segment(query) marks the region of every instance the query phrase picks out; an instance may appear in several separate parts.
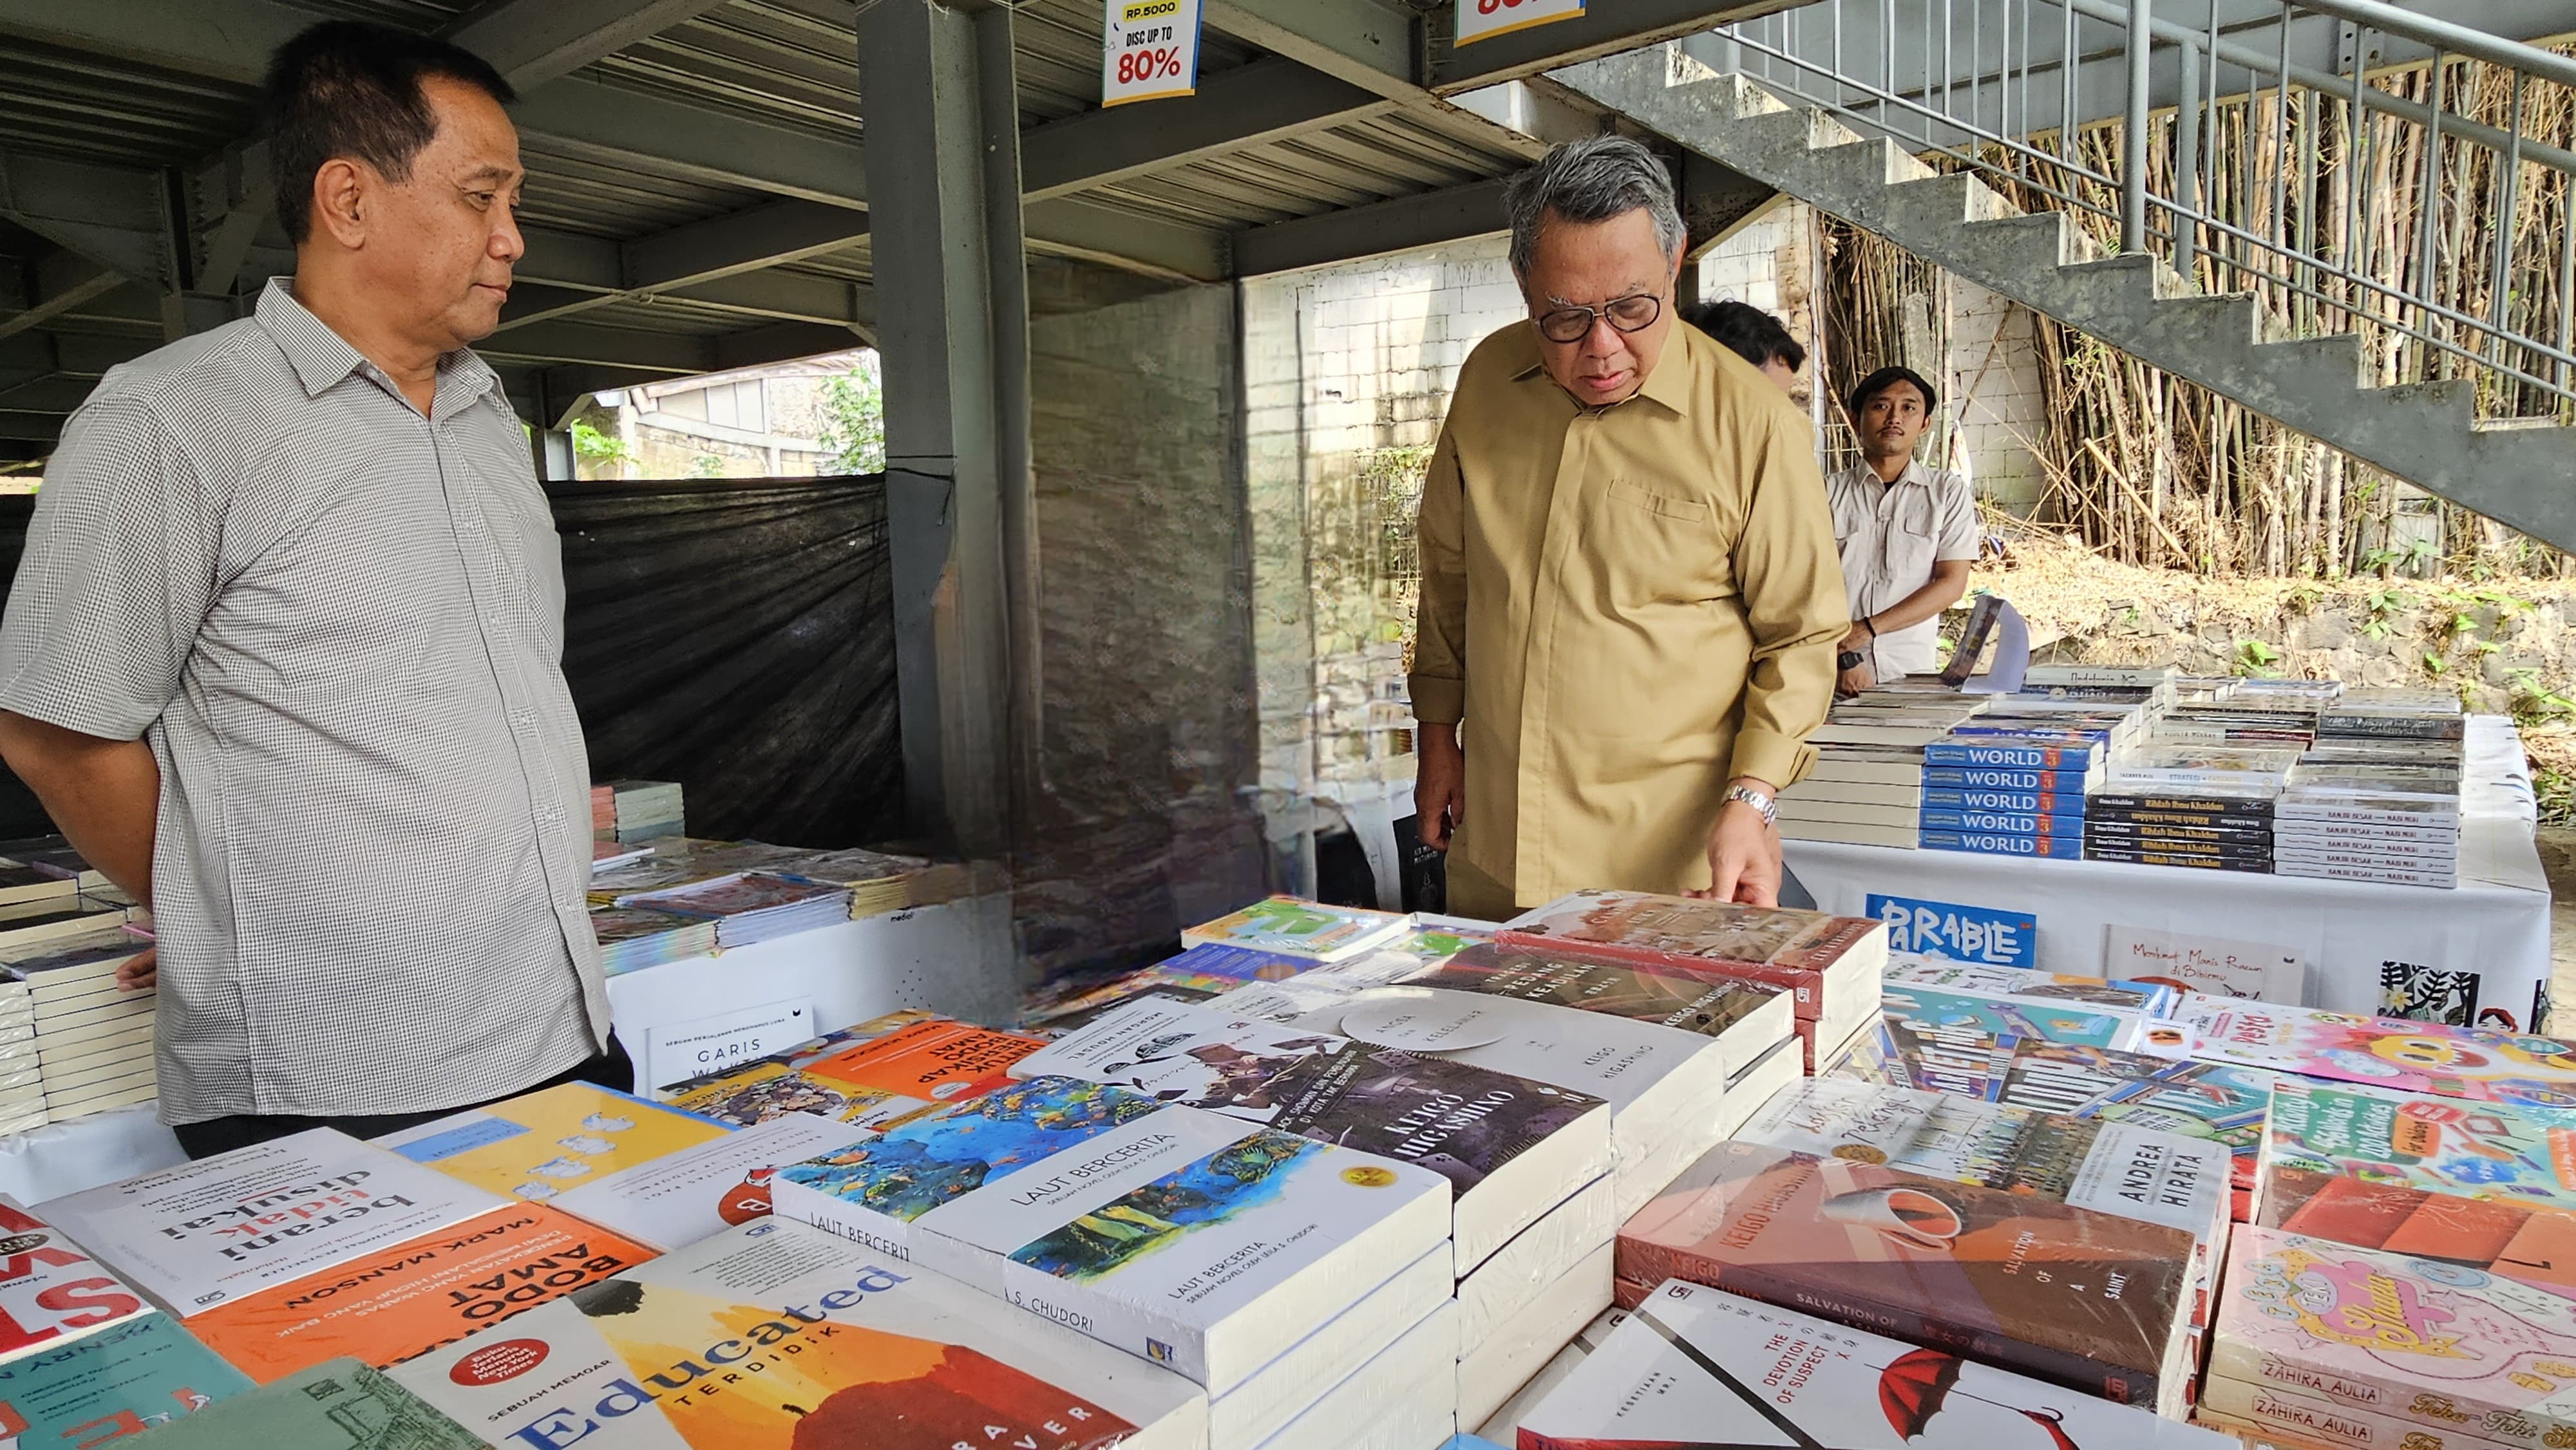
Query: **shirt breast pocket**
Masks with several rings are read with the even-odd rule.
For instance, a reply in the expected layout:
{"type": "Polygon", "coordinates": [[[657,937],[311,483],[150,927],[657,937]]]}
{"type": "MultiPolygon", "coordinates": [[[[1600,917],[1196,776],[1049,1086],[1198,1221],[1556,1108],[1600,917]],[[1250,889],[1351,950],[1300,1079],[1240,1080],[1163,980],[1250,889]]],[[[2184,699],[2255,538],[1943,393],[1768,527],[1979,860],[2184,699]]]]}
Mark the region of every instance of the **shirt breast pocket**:
{"type": "Polygon", "coordinates": [[[1720,592],[1716,575],[1720,557],[1713,511],[1705,501],[1674,496],[1627,480],[1613,479],[1594,510],[1590,557],[1613,607],[1630,608],[1676,602],[1697,602],[1720,592]]]}

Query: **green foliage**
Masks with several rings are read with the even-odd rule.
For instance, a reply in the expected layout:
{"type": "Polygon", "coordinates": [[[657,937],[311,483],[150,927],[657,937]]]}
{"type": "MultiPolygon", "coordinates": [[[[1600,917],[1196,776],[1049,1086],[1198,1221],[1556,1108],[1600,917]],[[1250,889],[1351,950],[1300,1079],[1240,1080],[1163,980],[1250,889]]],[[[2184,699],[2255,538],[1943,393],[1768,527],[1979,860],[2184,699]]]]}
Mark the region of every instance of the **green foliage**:
{"type": "Polygon", "coordinates": [[[824,470],[836,474],[872,474],[885,469],[885,427],[881,382],[872,359],[824,382],[820,403],[823,419],[818,442],[827,455],[824,470]]]}
{"type": "Polygon", "coordinates": [[[2576,719],[2576,700],[2558,693],[2541,682],[2539,670],[2533,666],[2506,670],[2511,713],[2518,725],[2529,726],[2576,719]]]}
{"type": "Polygon", "coordinates": [[[2244,639],[2236,642],[2232,666],[2235,673],[2241,676],[2270,675],[2270,667],[2281,659],[2281,652],[2269,644],[2258,639],[2244,639]]]}
{"type": "Polygon", "coordinates": [[[634,461],[632,453],[623,437],[607,434],[587,421],[574,421],[569,430],[576,458],[599,464],[622,464],[634,461]]]}
{"type": "Polygon", "coordinates": [[[2409,606],[2407,598],[2401,591],[2392,589],[2372,592],[2367,599],[2369,617],[2362,627],[2364,635],[2375,640],[2387,638],[2392,629],[2395,615],[2409,606]]]}
{"type": "Polygon", "coordinates": [[[697,478],[719,478],[724,476],[724,461],[718,454],[696,454],[692,459],[690,476],[697,478]]]}
{"type": "Polygon", "coordinates": [[[2448,667],[2446,662],[2438,655],[2430,651],[2424,651],[2420,657],[2426,672],[2429,676],[2437,678],[2444,674],[2448,667]]]}
{"type": "Polygon", "coordinates": [[[2538,823],[2544,826],[2565,826],[2576,823],[2576,776],[2551,766],[2534,763],[2533,781],[2538,808],[2538,823]]]}

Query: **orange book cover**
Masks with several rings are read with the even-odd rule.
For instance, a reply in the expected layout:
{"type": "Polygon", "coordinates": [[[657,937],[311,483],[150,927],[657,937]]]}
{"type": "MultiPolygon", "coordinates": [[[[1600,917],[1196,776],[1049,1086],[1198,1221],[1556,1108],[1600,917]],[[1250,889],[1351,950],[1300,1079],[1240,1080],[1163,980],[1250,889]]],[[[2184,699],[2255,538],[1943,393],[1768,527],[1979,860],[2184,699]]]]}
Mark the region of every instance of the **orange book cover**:
{"type": "Polygon", "coordinates": [[[417,1355],[655,1257],[652,1250],[551,1208],[522,1204],[496,1210],[344,1264],[218,1306],[191,1320],[188,1327],[220,1355],[263,1385],[331,1358],[349,1356],[379,1368],[417,1355]]]}

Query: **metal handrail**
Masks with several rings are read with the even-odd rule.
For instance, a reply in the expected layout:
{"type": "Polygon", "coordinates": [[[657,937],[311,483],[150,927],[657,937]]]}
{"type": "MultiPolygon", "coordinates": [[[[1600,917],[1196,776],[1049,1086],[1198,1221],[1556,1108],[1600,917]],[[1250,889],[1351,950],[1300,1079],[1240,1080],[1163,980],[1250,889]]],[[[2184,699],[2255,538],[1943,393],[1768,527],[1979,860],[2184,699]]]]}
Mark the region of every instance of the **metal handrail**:
{"type": "Polygon", "coordinates": [[[2187,279],[2254,293],[2259,304],[2310,329],[2336,322],[2360,330],[2377,374],[2392,382],[2465,375],[2484,379],[2482,406],[2565,415],[2576,394],[2576,152],[2523,133],[2530,84],[2543,81],[2576,93],[2576,59],[2369,0],[2269,0],[2249,20],[2277,28],[2263,50],[2222,34],[2217,0],[2204,28],[2155,18],[2151,0],[1921,0],[1921,36],[1895,0],[1825,0],[1719,31],[1765,64],[1753,75],[1864,128],[2012,182],[2073,211],[2117,222],[2121,251],[2160,255],[2187,279]],[[2339,23],[2336,73],[2292,60],[2292,26],[2339,23]],[[2121,106],[2088,116],[2080,103],[2088,63],[2115,73],[2121,106]],[[2088,165],[2076,130],[2115,120],[2122,126],[2117,158],[2088,165]],[[2378,41],[2391,36],[2425,47],[2422,59],[2372,65],[2378,41]],[[2481,67],[2502,68],[2511,87],[2488,92],[2486,119],[2471,115],[2481,67]],[[2172,53],[2178,77],[2169,97],[2153,93],[2154,57],[2172,53]],[[1845,63],[1848,6],[1860,29],[1866,74],[1845,63]],[[2035,86],[2056,89],[2057,118],[2035,117],[2035,86]],[[1811,44],[1819,9],[1831,36],[1828,57],[1811,44]],[[2415,97],[2395,93],[2406,74],[2421,78],[2415,97]],[[2473,218],[2491,233],[2468,246],[2473,218]],[[2115,28],[2117,46],[2100,46],[2102,26],[2115,28]],[[2471,168],[2463,146],[2492,156],[2471,168]],[[1911,52],[1900,66],[1899,25],[1911,52]]]}

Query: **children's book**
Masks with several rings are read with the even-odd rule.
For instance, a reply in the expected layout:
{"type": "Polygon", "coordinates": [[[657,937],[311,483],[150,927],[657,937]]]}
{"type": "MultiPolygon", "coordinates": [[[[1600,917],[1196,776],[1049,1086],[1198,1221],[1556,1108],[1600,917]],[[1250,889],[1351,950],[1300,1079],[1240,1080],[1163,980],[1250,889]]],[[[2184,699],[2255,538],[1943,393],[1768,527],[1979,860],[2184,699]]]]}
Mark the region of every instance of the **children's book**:
{"type": "Polygon", "coordinates": [[[677,1151],[722,1137],[730,1126],[588,1083],[567,1083],[373,1139],[376,1145],[476,1187],[528,1201],[543,1201],[677,1151]]]}
{"type": "Polygon", "coordinates": [[[1328,962],[1344,960],[1392,940],[1408,930],[1409,918],[1356,908],[1328,906],[1284,896],[1274,896],[1183,932],[1184,947],[1216,944],[1328,962]]]}

